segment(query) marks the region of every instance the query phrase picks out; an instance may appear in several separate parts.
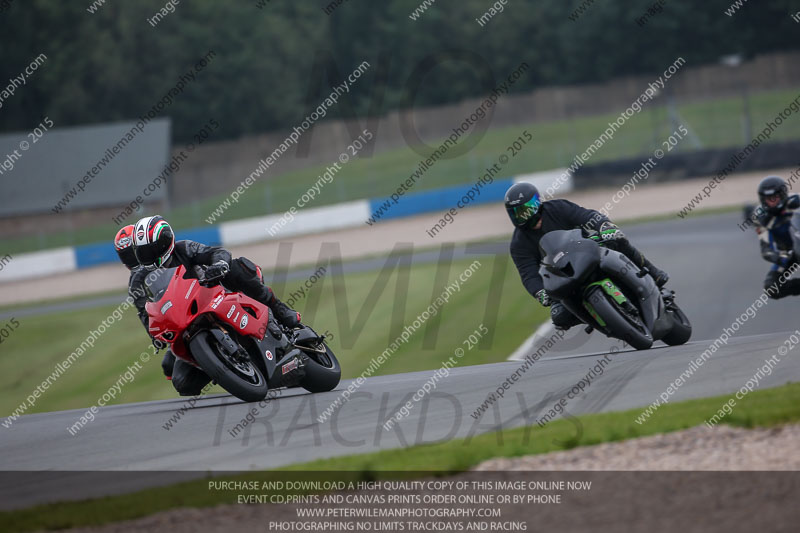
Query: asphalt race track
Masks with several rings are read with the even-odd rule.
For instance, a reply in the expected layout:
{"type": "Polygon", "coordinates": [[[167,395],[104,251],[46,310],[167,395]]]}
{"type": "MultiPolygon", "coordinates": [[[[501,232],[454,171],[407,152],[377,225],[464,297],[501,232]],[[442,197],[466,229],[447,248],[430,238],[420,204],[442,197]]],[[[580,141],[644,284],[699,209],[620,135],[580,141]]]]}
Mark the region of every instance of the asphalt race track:
{"type": "MultiPolygon", "coordinates": [[[[205,397],[168,431],[163,427],[186,398],[104,407],[96,419],[72,437],[67,430],[83,413],[84,409],[22,416],[10,429],[0,428],[0,471],[65,471],[64,476],[44,487],[33,478],[0,487],[0,501],[5,509],[32,501],[46,501],[68,486],[75,497],[98,496],[156,483],[154,476],[126,477],[89,487],[70,471],[136,470],[141,471],[183,470],[188,479],[210,471],[264,469],[314,459],[438,441],[533,423],[568,391],[607,353],[607,348],[621,343],[593,335],[590,340],[576,327],[569,337],[553,348],[476,421],[471,414],[521,363],[515,362],[456,368],[395,427],[387,431],[381,425],[431,377],[432,371],[369,378],[331,420],[319,424],[317,418],[350,382],[344,380],[337,391],[313,395],[298,389],[287,391],[266,405],[245,404],[230,396],[205,397]],[[234,437],[230,432],[255,407],[255,422],[234,437]]],[[[647,406],[758,298],[768,266],[759,256],[755,234],[738,230],[738,212],[686,220],[650,223],[624,229],[633,242],[671,275],[670,286],[695,327],[692,342],[679,348],[658,344],[648,351],[637,352],[626,349],[611,355],[604,373],[565,407],[571,415],[647,406]]],[[[670,399],[675,401],[735,392],[781,347],[798,325],[799,300],[771,301],[743,325],[670,399]]],[[[800,379],[799,348],[781,356],[774,373],[762,380],[759,387],[771,387],[800,379]]],[[[434,366],[450,354],[443,353],[434,366]]]]}

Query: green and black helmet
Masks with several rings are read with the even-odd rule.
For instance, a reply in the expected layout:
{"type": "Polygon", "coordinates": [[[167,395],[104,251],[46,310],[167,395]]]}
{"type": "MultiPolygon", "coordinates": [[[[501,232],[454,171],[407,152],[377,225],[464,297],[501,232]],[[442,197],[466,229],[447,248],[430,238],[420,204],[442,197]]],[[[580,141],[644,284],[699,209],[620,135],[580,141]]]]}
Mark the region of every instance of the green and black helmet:
{"type": "Polygon", "coordinates": [[[540,221],[542,201],[538,190],[533,184],[525,182],[521,182],[515,184],[508,189],[505,196],[505,204],[506,210],[514,226],[519,227],[523,227],[529,224],[533,226],[540,221]]]}

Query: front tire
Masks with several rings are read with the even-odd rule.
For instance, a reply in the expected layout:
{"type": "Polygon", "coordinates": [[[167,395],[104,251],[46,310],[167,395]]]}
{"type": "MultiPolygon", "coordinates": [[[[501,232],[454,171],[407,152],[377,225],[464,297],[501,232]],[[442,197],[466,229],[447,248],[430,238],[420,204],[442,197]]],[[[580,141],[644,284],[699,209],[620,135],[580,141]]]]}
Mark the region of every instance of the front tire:
{"type": "Polygon", "coordinates": [[[190,350],[196,361],[207,374],[227,391],[238,398],[246,402],[253,402],[262,400],[266,397],[268,390],[268,385],[260,369],[253,363],[248,354],[244,353],[246,359],[234,360],[224,354],[217,345],[217,341],[209,331],[202,331],[193,337],[189,345],[190,350]]]}
{"type": "Polygon", "coordinates": [[[649,349],[653,343],[652,335],[638,316],[632,316],[623,309],[600,287],[594,287],[587,296],[587,300],[592,306],[597,314],[605,323],[610,335],[626,342],[638,350],[649,349]]]}

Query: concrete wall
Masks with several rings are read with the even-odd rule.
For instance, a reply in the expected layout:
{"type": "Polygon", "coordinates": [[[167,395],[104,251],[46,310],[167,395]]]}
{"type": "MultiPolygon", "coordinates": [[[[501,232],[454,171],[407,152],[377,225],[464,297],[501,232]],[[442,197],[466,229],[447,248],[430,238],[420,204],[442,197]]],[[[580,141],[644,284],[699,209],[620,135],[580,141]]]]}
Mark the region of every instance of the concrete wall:
{"type": "MultiPolygon", "coordinates": [[[[141,131],[134,129],[136,122],[127,122],[63,128],[54,127],[37,139],[29,132],[19,132],[0,135],[0,154],[16,153],[18,157],[11,170],[5,171],[0,178],[0,217],[8,217],[36,212],[48,213],[72,188],[77,193],[62,206],[63,211],[78,211],[82,209],[123,205],[142,193],[142,187],[159,175],[167,161],[170,143],[170,119],[156,119],[146,125],[140,124],[141,131]]],[[[166,196],[164,189],[156,189],[151,196],[156,202],[166,196]]]]}

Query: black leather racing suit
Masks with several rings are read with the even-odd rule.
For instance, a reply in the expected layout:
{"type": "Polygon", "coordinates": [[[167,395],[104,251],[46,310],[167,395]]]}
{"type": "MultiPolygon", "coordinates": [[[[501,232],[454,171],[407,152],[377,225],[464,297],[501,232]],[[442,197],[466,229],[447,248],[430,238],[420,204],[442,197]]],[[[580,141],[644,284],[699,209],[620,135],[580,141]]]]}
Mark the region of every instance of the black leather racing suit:
{"type": "MultiPolygon", "coordinates": [[[[517,227],[513,234],[510,245],[510,252],[523,284],[529,293],[535,297],[537,292],[544,288],[539,271],[541,257],[539,242],[543,235],[553,230],[569,230],[579,228],[590,231],[599,231],[602,223],[611,223],[609,219],[597,211],[585,208],[562,198],[543,202],[541,208],[542,225],[538,230],[528,227],[517,227]]],[[[661,272],[638,250],[624,237],[611,242],[607,242],[606,246],[622,253],[640,268],[647,267],[654,278],[661,272]]],[[[554,302],[551,308],[551,319],[556,327],[564,329],[580,323],[579,319],[570,312],[559,302],[554,302]]]]}
{"type": "Polygon", "coordinates": [[[756,230],[758,234],[762,257],[767,261],[773,264],[764,281],[764,287],[769,297],[776,299],[791,295],[800,295],[800,279],[786,279],[781,283],[780,278],[788,268],[793,267],[796,263],[793,252],[793,242],[791,236],[791,217],[800,207],[800,196],[792,195],[784,202],[784,207],[778,215],[769,215],[764,208],[756,221],[756,230]]]}
{"type": "MultiPolygon", "coordinates": [[[[220,247],[206,245],[190,240],[177,241],[171,257],[163,268],[173,268],[183,265],[187,270],[185,279],[196,279],[195,266],[207,266],[223,260],[229,265],[229,271],[221,280],[222,285],[229,290],[242,293],[270,307],[273,316],[286,317],[294,313],[297,323],[300,319],[299,313],[294,312],[276,298],[272,290],[263,283],[260,268],[247,258],[241,257],[233,260],[228,251],[220,247]]],[[[168,350],[162,362],[165,374],[171,378],[174,387],[182,396],[197,396],[210,381],[210,377],[197,367],[177,358],[168,350]]],[[[129,294],[132,298],[140,319],[149,335],[149,318],[145,309],[146,299],[144,288],[144,282],[149,272],[142,268],[132,270],[129,285],[129,294]]]]}

